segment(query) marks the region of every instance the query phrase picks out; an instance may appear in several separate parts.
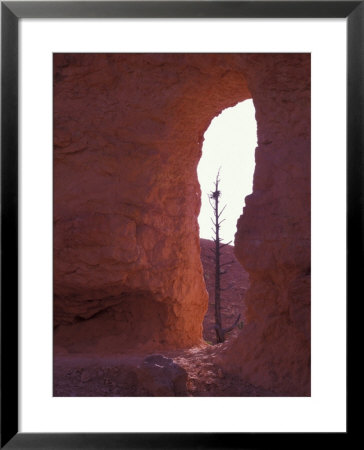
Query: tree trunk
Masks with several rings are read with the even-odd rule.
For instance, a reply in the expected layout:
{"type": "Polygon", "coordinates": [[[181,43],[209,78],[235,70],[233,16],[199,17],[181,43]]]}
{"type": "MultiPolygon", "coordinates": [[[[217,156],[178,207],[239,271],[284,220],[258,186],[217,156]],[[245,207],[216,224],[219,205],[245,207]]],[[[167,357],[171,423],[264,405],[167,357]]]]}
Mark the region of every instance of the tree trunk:
{"type": "Polygon", "coordinates": [[[232,242],[231,241],[225,244],[220,244],[221,240],[220,235],[220,225],[224,219],[220,221],[220,217],[225,208],[226,204],[219,213],[219,202],[220,192],[218,188],[219,186],[219,169],[215,182],[215,191],[210,193],[209,198],[210,204],[214,212],[214,220],[212,220],[214,227],[213,231],[215,234],[215,247],[214,251],[215,261],[215,328],[217,343],[222,343],[225,339],[225,334],[231,331],[237,324],[240,318],[240,314],[232,326],[223,330],[222,324],[221,313],[221,275],[227,272],[221,271],[221,267],[228,263],[221,264],[221,249],[232,242]]]}
{"type": "Polygon", "coordinates": [[[222,329],[221,312],[221,293],[220,274],[220,248],[219,225],[219,208],[218,210],[219,202],[218,177],[216,181],[214,196],[215,202],[215,208],[214,206],[215,214],[215,328],[217,340],[217,343],[221,343],[224,342],[224,334],[222,329]]]}

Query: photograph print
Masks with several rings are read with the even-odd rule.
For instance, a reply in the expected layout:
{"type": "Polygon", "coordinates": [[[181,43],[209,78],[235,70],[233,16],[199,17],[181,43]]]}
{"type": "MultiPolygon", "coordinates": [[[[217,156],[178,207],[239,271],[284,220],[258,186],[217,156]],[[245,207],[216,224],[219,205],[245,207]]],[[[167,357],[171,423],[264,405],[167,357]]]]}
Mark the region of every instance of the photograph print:
{"type": "Polygon", "coordinates": [[[311,251],[311,56],[305,53],[53,53],[53,395],[57,397],[298,397],[311,396],[310,331],[311,251]]]}

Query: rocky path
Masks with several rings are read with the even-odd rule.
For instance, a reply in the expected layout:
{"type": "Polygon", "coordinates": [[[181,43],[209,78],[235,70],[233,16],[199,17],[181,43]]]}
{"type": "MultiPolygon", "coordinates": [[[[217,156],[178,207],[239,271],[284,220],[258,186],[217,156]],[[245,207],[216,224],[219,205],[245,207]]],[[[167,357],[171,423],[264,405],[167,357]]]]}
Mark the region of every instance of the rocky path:
{"type": "Polygon", "coordinates": [[[117,396],[191,396],[195,397],[216,396],[276,396],[276,394],[245,382],[224,372],[215,362],[220,346],[204,346],[185,350],[165,352],[161,354],[149,356],[144,354],[134,355],[130,354],[101,357],[97,355],[87,355],[61,356],[55,357],[54,368],[54,396],[117,396]],[[145,361],[148,357],[154,361],[146,366],[145,361]]]}
{"type": "Polygon", "coordinates": [[[187,350],[173,358],[173,360],[186,370],[188,374],[187,386],[189,395],[198,397],[213,396],[242,396],[246,397],[255,396],[278,396],[275,393],[252,385],[238,378],[225,373],[221,367],[215,363],[215,358],[221,349],[221,345],[204,348],[196,348],[187,350]]]}

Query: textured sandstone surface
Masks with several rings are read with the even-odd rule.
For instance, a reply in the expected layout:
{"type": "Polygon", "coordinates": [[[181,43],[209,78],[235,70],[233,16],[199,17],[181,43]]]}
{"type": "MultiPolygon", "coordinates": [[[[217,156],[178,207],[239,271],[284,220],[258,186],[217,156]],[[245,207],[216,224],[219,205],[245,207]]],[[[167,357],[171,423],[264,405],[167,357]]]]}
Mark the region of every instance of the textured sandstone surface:
{"type": "Polygon", "coordinates": [[[249,274],[250,288],[245,297],[247,326],[223,356],[235,370],[248,381],[253,381],[267,388],[294,395],[310,395],[310,269],[311,265],[310,244],[310,69],[309,56],[293,56],[272,58],[261,75],[264,79],[254,79],[249,85],[253,94],[258,126],[258,147],[256,151],[256,164],[253,193],[247,197],[244,211],[238,222],[235,240],[235,254],[249,274]]]}
{"type": "Polygon", "coordinates": [[[187,54],[55,54],[54,59],[54,308],[55,346],[58,351],[116,353],[127,346],[135,347],[148,345],[155,350],[160,346],[183,347],[201,343],[202,321],[207,308],[207,295],[201,267],[197,219],[200,203],[200,191],[196,173],[204,133],[213,117],[224,109],[248,98],[253,98],[258,126],[258,143],[253,193],[238,224],[236,239],[236,256],[249,273],[251,287],[246,295],[247,324],[235,342],[230,344],[220,356],[223,365],[254,384],[299,395],[308,395],[310,376],[310,274],[310,55],[274,54],[217,54],[209,55],[187,54]]]}
{"type": "Polygon", "coordinates": [[[100,349],[123,346],[125,340],[133,345],[148,342],[184,346],[198,343],[201,339],[203,317],[207,307],[207,296],[201,268],[197,218],[200,205],[200,191],[195,170],[201,153],[203,134],[212,118],[224,108],[250,96],[242,72],[230,68],[225,56],[213,55],[201,58],[197,55],[62,55],[54,56],[54,278],[55,340],[78,351],[85,345],[98,345],[100,349]],[[69,325],[78,321],[77,342],[69,325]],[[104,334],[104,329],[113,336],[113,344],[104,334]],[[83,321],[95,317],[96,326],[83,321]]]}

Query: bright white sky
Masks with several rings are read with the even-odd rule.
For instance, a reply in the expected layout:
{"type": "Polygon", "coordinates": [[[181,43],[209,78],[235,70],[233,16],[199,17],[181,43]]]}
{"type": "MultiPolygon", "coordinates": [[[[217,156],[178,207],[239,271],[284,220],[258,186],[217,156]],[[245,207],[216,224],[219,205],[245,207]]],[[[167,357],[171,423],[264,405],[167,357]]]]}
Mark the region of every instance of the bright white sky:
{"type": "Polygon", "coordinates": [[[226,219],[221,226],[220,236],[224,242],[233,241],[236,230],[236,223],[242,212],[245,202],[245,197],[251,193],[255,163],[255,149],[257,145],[257,127],[255,117],[255,111],[252,100],[246,100],[231,108],[227,108],[218,116],[214,118],[205,133],[205,138],[202,151],[202,155],[197,169],[201,192],[202,202],[200,214],[198,219],[200,228],[200,238],[211,239],[213,235],[211,218],[214,214],[208,200],[208,195],[214,188],[214,183],[219,167],[221,167],[219,189],[221,193],[219,210],[226,204],[227,205],[220,219],[226,219]]]}

